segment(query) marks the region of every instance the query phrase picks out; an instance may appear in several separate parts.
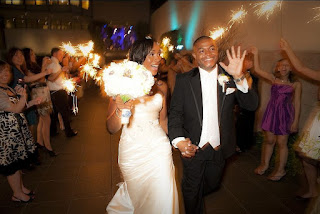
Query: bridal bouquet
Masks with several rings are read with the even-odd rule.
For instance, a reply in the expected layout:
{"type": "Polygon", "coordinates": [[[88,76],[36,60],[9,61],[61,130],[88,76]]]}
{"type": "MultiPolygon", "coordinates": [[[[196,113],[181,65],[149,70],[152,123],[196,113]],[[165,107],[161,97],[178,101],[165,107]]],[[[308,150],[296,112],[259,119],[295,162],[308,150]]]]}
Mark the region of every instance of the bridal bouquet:
{"type": "MultiPolygon", "coordinates": [[[[108,67],[104,69],[102,77],[104,84],[104,88],[107,95],[114,97],[120,95],[121,99],[125,102],[129,101],[130,99],[134,99],[145,95],[149,93],[151,89],[154,84],[154,78],[151,73],[142,65],[132,61],[125,60],[120,63],[111,63],[108,67]]],[[[131,115],[131,111],[128,109],[123,109],[121,120],[122,124],[127,124],[131,115]]]]}

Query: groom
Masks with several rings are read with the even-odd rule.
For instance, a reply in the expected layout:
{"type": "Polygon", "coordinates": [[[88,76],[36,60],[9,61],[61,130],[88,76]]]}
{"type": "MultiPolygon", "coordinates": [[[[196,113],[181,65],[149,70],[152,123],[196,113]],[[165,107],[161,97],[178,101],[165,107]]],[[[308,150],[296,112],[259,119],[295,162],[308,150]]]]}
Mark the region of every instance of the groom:
{"type": "Polygon", "coordinates": [[[228,67],[224,63],[220,63],[221,67],[217,64],[218,56],[218,49],[214,40],[206,36],[201,36],[193,43],[193,55],[199,66],[193,69],[189,72],[178,75],[171,101],[168,126],[169,130],[169,137],[174,147],[180,149],[183,165],[183,172],[182,189],[184,200],[186,214],[200,214],[204,212],[203,201],[203,196],[213,191],[219,186],[226,158],[232,155],[235,150],[235,136],[233,110],[236,100],[242,108],[253,111],[258,107],[258,94],[253,90],[249,89],[248,83],[242,71],[242,66],[245,54],[241,55],[239,46],[236,52],[232,46],[231,53],[227,50],[227,55],[229,62],[228,67]]]}

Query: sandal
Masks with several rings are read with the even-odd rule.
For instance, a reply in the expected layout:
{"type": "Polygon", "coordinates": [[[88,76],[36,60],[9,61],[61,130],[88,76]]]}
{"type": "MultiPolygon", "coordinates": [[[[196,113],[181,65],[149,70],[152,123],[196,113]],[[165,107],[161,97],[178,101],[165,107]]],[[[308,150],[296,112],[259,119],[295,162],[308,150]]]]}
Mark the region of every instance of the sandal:
{"type": "Polygon", "coordinates": [[[16,197],[17,196],[12,196],[12,199],[10,199],[14,202],[23,203],[28,203],[33,201],[33,198],[31,197],[29,197],[29,200],[25,201],[16,197]]]}

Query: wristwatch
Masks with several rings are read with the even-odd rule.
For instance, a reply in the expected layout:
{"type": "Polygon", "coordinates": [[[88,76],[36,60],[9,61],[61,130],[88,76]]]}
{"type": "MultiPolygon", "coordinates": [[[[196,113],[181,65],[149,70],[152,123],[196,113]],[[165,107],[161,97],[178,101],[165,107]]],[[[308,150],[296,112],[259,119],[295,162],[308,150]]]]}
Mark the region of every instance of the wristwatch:
{"type": "Polygon", "coordinates": [[[242,75],[241,77],[237,79],[233,79],[234,82],[237,83],[241,81],[245,78],[245,75],[242,75]]]}

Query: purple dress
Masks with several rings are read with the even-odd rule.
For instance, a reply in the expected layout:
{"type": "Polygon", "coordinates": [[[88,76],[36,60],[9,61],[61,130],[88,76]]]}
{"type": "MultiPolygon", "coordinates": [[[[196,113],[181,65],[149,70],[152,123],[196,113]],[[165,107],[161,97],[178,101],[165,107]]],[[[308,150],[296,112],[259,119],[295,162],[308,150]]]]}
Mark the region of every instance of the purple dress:
{"type": "Polygon", "coordinates": [[[262,122],[262,129],[273,133],[276,135],[286,135],[290,134],[290,128],[294,118],[294,109],[292,101],[293,97],[294,89],[291,85],[273,84],[271,88],[271,94],[270,99],[264,114],[262,122]]]}

